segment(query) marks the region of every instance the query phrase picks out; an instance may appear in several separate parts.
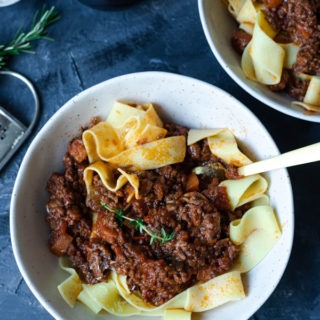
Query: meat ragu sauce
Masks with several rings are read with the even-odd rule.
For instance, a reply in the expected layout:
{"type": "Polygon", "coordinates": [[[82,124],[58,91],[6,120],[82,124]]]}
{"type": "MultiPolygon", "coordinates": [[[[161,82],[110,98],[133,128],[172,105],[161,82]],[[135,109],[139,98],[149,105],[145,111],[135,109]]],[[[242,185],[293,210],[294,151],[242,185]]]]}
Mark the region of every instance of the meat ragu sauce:
{"type": "MultiPolygon", "coordinates": [[[[206,281],[229,270],[238,256],[239,250],[229,239],[229,222],[241,217],[247,208],[241,208],[234,211],[230,209],[225,188],[218,186],[220,180],[239,178],[235,168],[227,165],[212,155],[206,141],[196,143],[188,147],[185,162],[153,170],[136,172],[140,180],[139,192],[142,197],[138,200],[133,198],[128,206],[127,197],[132,191],[131,185],[127,184],[121,189],[114,193],[105,189],[98,175],[94,176],[92,196],[86,200],[86,190],[83,178],[83,170],[88,164],[87,156],[81,137],[71,141],[64,159],[65,170],[63,174],[53,173],[46,186],[50,194],[46,219],[50,227],[49,248],[56,256],[68,256],[84,282],[92,284],[107,280],[111,269],[122,275],[126,275],[128,285],[131,291],[140,294],[144,300],[157,306],[162,304],[199,281],[206,281]],[[162,244],[159,240],[150,244],[150,237],[146,232],[140,233],[127,219],[120,223],[113,212],[104,209],[102,203],[107,204],[110,209],[124,208],[125,215],[134,219],[142,219],[149,231],[158,232],[163,228],[167,234],[174,234],[173,239],[162,244]],[[195,175],[192,171],[193,167],[210,165],[218,168],[213,175],[195,175]],[[93,231],[91,212],[97,212],[97,220],[93,231]]],[[[166,127],[169,136],[187,134],[187,129],[170,123],[166,127]]]]}
{"type": "MultiPolygon", "coordinates": [[[[275,41],[281,43],[288,43],[292,42],[296,44],[300,47],[295,64],[291,70],[284,69],[281,80],[279,84],[268,86],[273,91],[286,91],[295,99],[302,101],[306,93],[309,84],[309,80],[305,80],[297,77],[294,73],[313,75],[320,76],[320,0],[255,0],[254,2],[264,3],[266,18],[274,30],[278,31],[275,41]]],[[[232,38],[232,45],[238,53],[242,53],[246,46],[251,41],[251,35],[240,29],[236,29],[233,33],[232,38]]]]}

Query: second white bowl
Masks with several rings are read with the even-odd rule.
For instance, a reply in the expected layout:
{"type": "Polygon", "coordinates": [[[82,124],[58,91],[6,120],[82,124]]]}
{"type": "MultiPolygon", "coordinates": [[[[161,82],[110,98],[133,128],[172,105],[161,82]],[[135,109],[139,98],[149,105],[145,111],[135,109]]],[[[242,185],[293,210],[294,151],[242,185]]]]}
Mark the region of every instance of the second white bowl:
{"type": "Polygon", "coordinates": [[[235,52],[231,45],[231,38],[232,32],[237,26],[236,22],[229,12],[223,0],[198,0],[198,5],[201,22],[206,38],[213,53],[220,64],[232,79],[248,93],[268,106],[290,116],[314,122],[320,122],[320,114],[306,114],[301,107],[291,106],[292,98],[288,94],[273,92],[263,85],[247,79],[241,68],[240,63],[241,58],[239,54],[235,52]]]}

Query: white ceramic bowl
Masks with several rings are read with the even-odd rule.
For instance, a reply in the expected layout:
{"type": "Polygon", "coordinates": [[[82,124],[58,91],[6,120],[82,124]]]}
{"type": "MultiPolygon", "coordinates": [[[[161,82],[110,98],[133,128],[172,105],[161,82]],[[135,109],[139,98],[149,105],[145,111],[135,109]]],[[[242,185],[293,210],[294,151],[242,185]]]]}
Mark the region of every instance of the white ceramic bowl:
{"type": "Polygon", "coordinates": [[[265,104],[281,112],[294,117],[314,122],[320,122],[320,114],[306,114],[302,108],[292,106],[291,103],[293,100],[288,94],[272,92],[265,86],[253,81],[247,79],[242,70],[240,64],[241,56],[231,47],[231,37],[232,31],[236,28],[237,24],[234,19],[228,11],[226,6],[223,0],[198,0],[198,5],[201,22],[206,38],[213,53],[220,64],[223,68],[235,82],[251,95],[265,104]]]}
{"type": "MultiPolygon", "coordinates": [[[[12,246],[17,263],[26,282],[35,296],[54,318],[86,320],[96,319],[120,319],[113,316],[100,315],[96,316],[79,303],[73,310],[60,298],[57,287],[68,275],[58,268],[58,258],[50,253],[47,246],[48,228],[45,222],[45,206],[49,196],[44,188],[51,173],[63,170],[62,160],[70,139],[79,132],[79,128],[87,123],[94,116],[106,117],[115,100],[133,101],[138,103],[149,102],[156,103],[161,116],[177,123],[192,128],[205,128],[227,127],[233,130],[240,144],[246,153],[255,159],[262,159],[278,154],[278,150],[274,142],[259,120],[243,105],[227,93],[209,84],[183,76],[159,72],[144,72],[117,77],[97,85],[79,94],[66,103],[47,123],[41,130],[31,144],[22,162],[13,191],[10,212],[12,246]]],[[[276,245],[264,260],[244,277],[247,289],[247,296],[243,301],[229,303],[218,308],[201,314],[198,319],[233,319],[233,315],[237,314],[237,319],[247,319],[263,304],[276,287],[286,267],[291,250],[293,235],[293,203],[291,186],[287,171],[282,169],[265,175],[270,182],[269,192],[272,205],[276,210],[283,233],[276,245]]]]}

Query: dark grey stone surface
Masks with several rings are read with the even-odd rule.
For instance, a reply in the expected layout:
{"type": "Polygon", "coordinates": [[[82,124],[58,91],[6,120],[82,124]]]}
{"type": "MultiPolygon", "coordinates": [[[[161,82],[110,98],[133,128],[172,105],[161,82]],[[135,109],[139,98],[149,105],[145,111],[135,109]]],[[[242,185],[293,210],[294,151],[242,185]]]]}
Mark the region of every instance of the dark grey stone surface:
{"type": "MultiPolygon", "coordinates": [[[[31,293],[21,276],[14,260],[10,241],[9,224],[9,205],[13,186],[19,166],[27,148],[35,134],[64,103],[79,92],[97,83],[115,76],[138,71],[159,70],[177,73],[197,78],[218,86],[234,95],[251,109],[265,125],[275,140],[281,152],[304,146],[320,140],[320,125],[287,116],[267,107],[250,96],[234,83],[222,69],[210,51],[201,27],[196,0],[143,0],[136,4],[123,9],[107,11],[98,11],[87,7],[74,0],[51,0],[46,2],[49,6],[54,4],[61,14],[61,20],[50,28],[50,34],[56,41],[37,41],[35,54],[17,56],[10,62],[10,68],[27,76],[34,82],[41,99],[41,113],[39,121],[33,134],[5,168],[0,173],[0,318],[5,320],[20,319],[52,319],[31,293]]],[[[295,238],[291,258],[283,278],[270,298],[252,318],[258,320],[310,319],[315,320],[320,319],[320,218],[319,201],[320,179],[319,162],[289,169],[295,200],[295,238]]],[[[43,2],[34,0],[23,0],[17,4],[0,9],[0,43],[5,43],[12,37],[20,26],[29,24],[35,11],[41,7],[43,2]]],[[[30,98],[27,93],[17,90],[17,85],[0,78],[0,104],[4,105],[26,124],[31,118],[30,98]]]]}

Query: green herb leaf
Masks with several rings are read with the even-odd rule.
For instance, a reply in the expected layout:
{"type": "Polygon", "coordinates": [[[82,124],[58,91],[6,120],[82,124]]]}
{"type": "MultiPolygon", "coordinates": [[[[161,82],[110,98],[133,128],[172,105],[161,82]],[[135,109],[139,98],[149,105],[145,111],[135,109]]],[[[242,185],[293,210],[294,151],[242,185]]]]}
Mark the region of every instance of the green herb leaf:
{"type": "Polygon", "coordinates": [[[109,211],[115,213],[115,210],[111,209],[105,202],[101,202],[101,206],[104,207],[102,208],[109,211]]]}
{"type": "Polygon", "coordinates": [[[123,210],[119,209],[115,209],[116,218],[118,219],[120,226],[121,227],[123,226],[124,214],[123,210]]]}
{"type": "Polygon", "coordinates": [[[145,228],[144,221],[140,218],[139,217],[136,221],[136,229],[142,234],[146,227],[145,228]]]}
{"type": "Polygon", "coordinates": [[[34,53],[30,42],[35,40],[44,39],[52,39],[47,36],[46,32],[46,28],[51,24],[57,21],[60,17],[54,6],[53,5],[50,9],[46,10],[43,9],[38,20],[39,12],[34,15],[32,26],[30,31],[26,33],[22,32],[22,28],[19,28],[15,36],[8,45],[0,44],[0,69],[6,66],[8,57],[13,55],[17,55],[21,53],[34,53]]]}
{"type": "Polygon", "coordinates": [[[154,244],[158,239],[162,245],[163,244],[173,239],[173,238],[175,234],[173,231],[171,234],[167,234],[164,228],[161,228],[161,236],[158,231],[154,232],[150,231],[146,226],[144,222],[141,218],[135,219],[129,217],[124,214],[124,209],[116,209],[114,210],[109,207],[106,203],[102,202],[101,201],[101,206],[102,206],[104,210],[108,210],[110,212],[114,213],[116,218],[118,219],[121,228],[123,224],[124,219],[129,221],[130,223],[129,224],[133,226],[138,231],[142,234],[144,232],[150,236],[150,244],[154,244]]]}
{"type": "Polygon", "coordinates": [[[150,244],[153,244],[151,243],[156,242],[159,236],[159,234],[160,233],[157,232],[153,233],[150,239],[150,244]]]}

